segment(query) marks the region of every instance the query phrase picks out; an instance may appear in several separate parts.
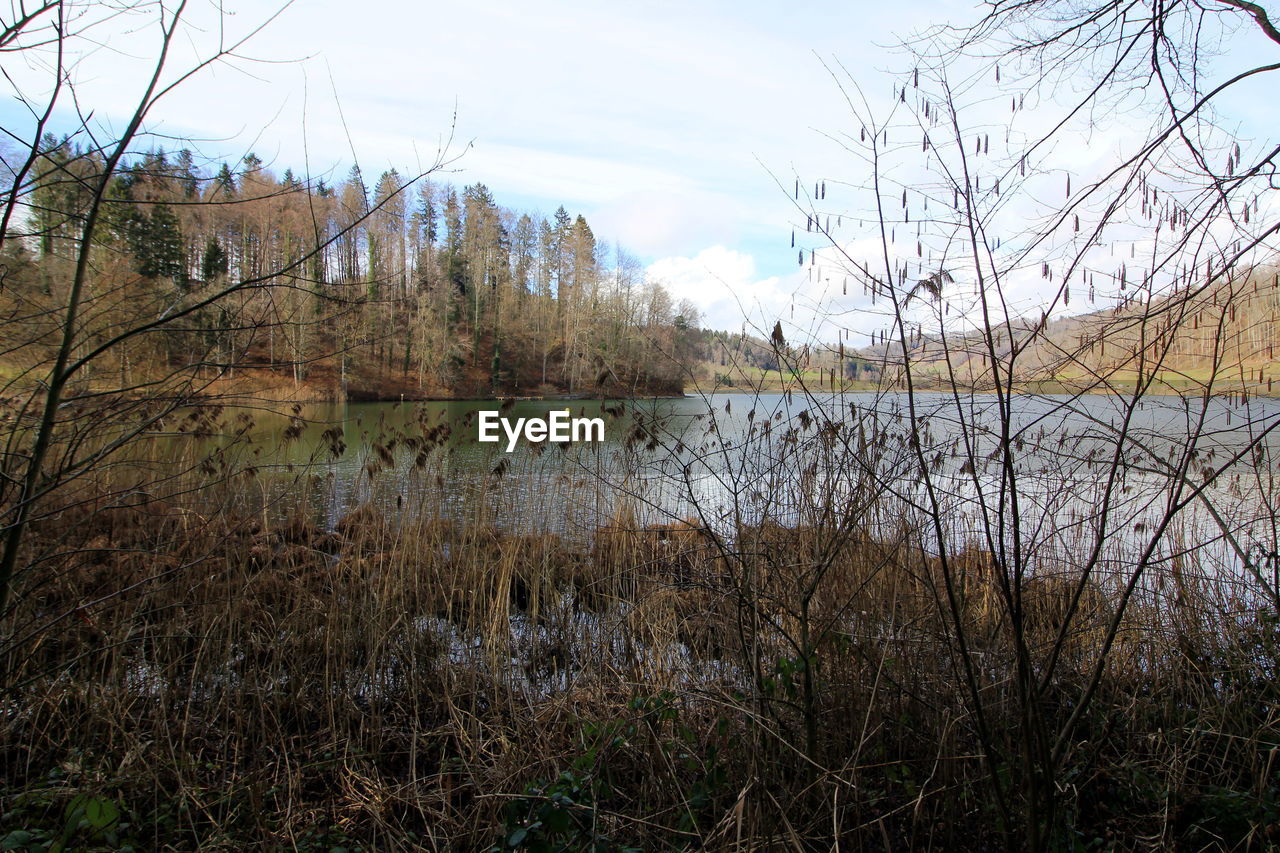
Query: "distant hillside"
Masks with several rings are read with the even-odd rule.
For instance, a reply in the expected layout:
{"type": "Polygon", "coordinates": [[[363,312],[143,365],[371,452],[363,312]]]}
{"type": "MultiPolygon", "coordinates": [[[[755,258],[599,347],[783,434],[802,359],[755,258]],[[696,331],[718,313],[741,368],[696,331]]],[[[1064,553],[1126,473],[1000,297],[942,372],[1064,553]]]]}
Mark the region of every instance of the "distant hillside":
{"type": "MultiPolygon", "coordinates": [[[[1149,300],[1135,300],[1120,306],[1060,319],[1023,318],[993,328],[991,338],[976,332],[946,338],[925,334],[912,336],[908,350],[916,382],[944,381],[950,375],[963,385],[988,388],[992,383],[990,352],[1005,366],[1013,352],[1018,384],[1048,390],[1087,391],[1132,390],[1140,381],[1152,394],[1193,391],[1271,393],[1280,366],[1277,362],[1277,343],[1280,338],[1280,277],[1269,267],[1250,276],[1216,282],[1196,293],[1182,290],[1149,300]]],[[[885,375],[891,382],[900,372],[901,344],[893,339],[857,350],[859,359],[885,366],[885,375]]]]}

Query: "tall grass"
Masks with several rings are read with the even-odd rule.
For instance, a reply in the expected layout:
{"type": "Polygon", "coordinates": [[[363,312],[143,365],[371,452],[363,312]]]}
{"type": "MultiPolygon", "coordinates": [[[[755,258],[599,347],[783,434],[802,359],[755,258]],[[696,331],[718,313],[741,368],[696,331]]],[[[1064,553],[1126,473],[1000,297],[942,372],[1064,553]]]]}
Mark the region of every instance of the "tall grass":
{"type": "Polygon", "coordinates": [[[282,491],[247,444],[173,460],[140,498],[137,464],[88,477],[33,529],[29,572],[9,624],[0,741],[5,831],[16,849],[52,849],[58,839],[87,849],[242,850],[979,849],[1019,845],[1021,716],[1017,644],[1062,650],[1043,713],[1065,716],[1103,653],[1110,661],[1055,782],[1062,794],[1061,847],[1264,849],[1277,843],[1277,618],[1249,596],[1245,579],[1197,569],[1194,542],[1167,542],[1181,556],[1155,565],[1148,590],[1117,616],[1115,577],[1098,573],[1077,596],[1073,542],[1041,555],[1021,591],[1014,632],[996,558],[977,538],[942,561],[920,502],[907,491],[882,488],[908,457],[902,444],[855,422],[771,420],[764,426],[742,437],[751,451],[721,465],[714,420],[671,448],[662,423],[637,423],[630,460],[682,457],[691,517],[656,519],[640,468],[587,471],[542,483],[542,503],[514,505],[501,496],[503,479],[532,476],[538,457],[474,476],[465,496],[430,486],[449,465],[449,445],[431,423],[375,435],[368,452],[366,481],[421,485],[398,503],[373,487],[368,503],[326,525],[326,480],[304,470],[282,491]],[[506,516],[582,500],[608,511],[588,533],[506,516]],[[691,472],[698,463],[734,484],[713,503],[691,472]],[[991,761],[1014,793],[1004,812],[990,798],[991,761]],[[1114,618],[1121,621],[1109,650],[1100,644],[1114,618]]]}

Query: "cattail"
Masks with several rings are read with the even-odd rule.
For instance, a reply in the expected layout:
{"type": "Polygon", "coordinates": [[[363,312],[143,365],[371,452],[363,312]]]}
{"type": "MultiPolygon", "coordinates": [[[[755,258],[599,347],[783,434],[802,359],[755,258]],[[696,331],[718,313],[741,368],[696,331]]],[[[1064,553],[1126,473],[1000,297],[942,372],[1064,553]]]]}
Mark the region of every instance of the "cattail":
{"type": "Polygon", "coordinates": [[[791,248],[795,248],[795,229],[793,229],[791,233],[791,248]]]}
{"type": "Polygon", "coordinates": [[[913,70],[913,88],[918,88],[919,82],[919,72],[918,68],[913,70]]]}

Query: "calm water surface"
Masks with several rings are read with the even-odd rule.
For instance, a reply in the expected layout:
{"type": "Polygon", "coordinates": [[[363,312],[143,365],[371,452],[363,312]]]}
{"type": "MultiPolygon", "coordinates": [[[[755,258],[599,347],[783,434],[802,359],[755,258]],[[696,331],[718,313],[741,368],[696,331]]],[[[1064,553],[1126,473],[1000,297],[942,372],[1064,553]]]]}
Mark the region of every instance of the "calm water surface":
{"type": "MultiPolygon", "coordinates": [[[[195,454],[214,444],[259,472],[245,498],[261,501],[270,511],[285,514],[301,504],[329,527],[359,505],[371,504],[397,520],[426,514],[491,523],[508,530],[551,530],[584,540],[624,502],[637,519],[651,523],[693,516],[725,529],[770,518],[785,523],[806,523],[829,496],[853,502],[872,484],[897,498],[906,515],[932,506],[909,431],[913,416],[947,535],[957,543],[977,539],[993,525],[1043,539],[1045,549],[1079,549],[1105,528],[1109,548],[1141,548],[1170,500],[1171,485],[1181,482],[1188,502],[1158,544],[1164,558],[1193,547],[1200,559],[1238,568],[1241,549],[1276,550],[1273,481],[1280,444],[1280,400],[1147,398],[1125,419],[1124,399],[1100,396],[1016,395],[1010,402],[1012,417],[1007,442],[1001,433],[995,396],[921,393],[912,402],[903,394],[852,393],[808,399],[777,393],[634,401],[518,401],[501,413],[508,418],[544,417],[554,409],[607,420],[604,442],[516,446],[477,442],[476,412],[500,409],[500,402],[379,403],[306,406],[294,418],[257,410],[242,438],[174,438],[195,454]],[[1015,462],[1018,519],[1015,526],[1001,465],[1005,447],[1015,462]],[[1200,498],[1190,495],[1208,472],[1228,466],[1200,498]],[[1107,480],[1116,453],[1122,460],[1113,483],[1107,480]],[[1195,448],[1184,475],[1174,469],[1195,448]],[[1229,460],[1253,446],[1239,463],[1229,460]]],[[[247,424],[245,411],[222,416],[223,434],[247,424]]]]}

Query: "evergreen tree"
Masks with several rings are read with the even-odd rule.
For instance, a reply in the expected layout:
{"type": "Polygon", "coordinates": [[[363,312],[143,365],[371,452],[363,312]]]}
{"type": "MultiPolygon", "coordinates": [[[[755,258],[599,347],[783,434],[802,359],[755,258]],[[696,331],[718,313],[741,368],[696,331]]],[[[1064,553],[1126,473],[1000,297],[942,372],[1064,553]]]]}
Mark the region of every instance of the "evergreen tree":
{"type": "Polygon", "coordinates": [[[228,259],[226,253],[217,238],[211,236],[206,243],[201,266],[201,273],[203,280],[207,282],[221,276],[225,276],[228,271],[228,259]]]}

